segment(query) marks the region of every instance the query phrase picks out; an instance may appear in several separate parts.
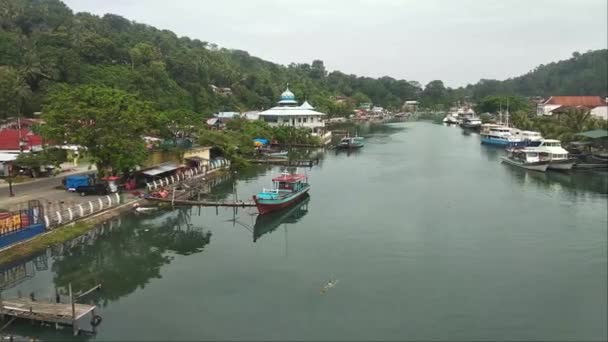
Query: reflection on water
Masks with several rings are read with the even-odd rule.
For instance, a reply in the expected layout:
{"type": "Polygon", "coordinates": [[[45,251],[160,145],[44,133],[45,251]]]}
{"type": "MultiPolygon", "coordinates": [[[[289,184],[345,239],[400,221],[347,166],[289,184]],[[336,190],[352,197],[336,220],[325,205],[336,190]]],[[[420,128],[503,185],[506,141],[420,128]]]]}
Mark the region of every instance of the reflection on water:
{"type": "MultiPolygon", "coordinates": [[[[499,164],[502,149],[479,145],[476,140],[440,125],[416,124],[415,128],[387,137],[393,141],[379,148],[375,139],[355,158],[346,159],[327,152],[325,170],[308,170],[314,183],[310,196],[284,211],[257,217],[249,209],[181,208],[175,210],[123,215],[121,221],[98,226],[91,234],[47,250],[45,254],[0,270],[4,298],[36,291],[38,298],[49,298],[56,286],[63,292],[69,282],[79,292],[101,282],[104,288],[91,296],[105,320],[99,328],[98,340],[180,340],[245,339],[317,340],[360,339],[483,340],[502,339],[561,340],[605,340],[606,264],[605,215],[608,173],[529,172],[499,164]],[[329,297],[318,296],[319,287],[334,271],[345,284],[329,297]],[[276,263],[277,252],[288,251],[288,241],[292,254],[276,263]],[[428,151],[447,151],[441,159],[428,151]],[[358,194],[352,201],[344,201],[345,194],[358,194]],[[502,308],[487,316],[488,306],[502,308]],[[436,325],[446,326],[445,333],[437,333],[436,325]],[[280,324],[266,318],[281,316],[280,324]],[[409,176],[394,177],[393,170],[409,176]]],[[[283,169],[260,166],[225,175],[212,193],[230,197],[237,188],[241,200],[258,191],[283,169]]],[[[68,340],[72,331],[14,323],[8,329],[46,340],[68,340]]],[[[369,133],[375,128],[369,127],[366,134],[383,137],[386,132],[369,133]]]]}
{"type": "Polygon", "coordinates": [[[590,192],[604,195],[608,195],[608,173],[600,171],[574,171],[566,172],[553,170],[544,172],[531,171],[514,167],[509,170],[513,178],[521,185],[532,185],[553,191],[563,191],[575,196],[584,194],[590,192]]]}
{"type": "Polygon", "coordinates": [[[504,147],[490,145],[480,144],[480,147],[481,155],[490,161],[499,161],[501,156],[505,155],[505,151],[504,147]]]}
{"type": "Polygon", "coordinates": [[[353,149],[347,148],[346,149],[342,148],[336,148],[335,151],[335,155],[338,155],[355,156],[361,153],[362,153],[362,149],[365,147],[361,148],[357,148],[353,149]]]}
{"type": "Polygon", "coordinates": [[[96,304],[105,307],[111,302],[129,294],[139,288],[143,289],[151,279],[160,277],[160,267],[171,262],[172,258],[167,252],[185,255],[201,252],[206,245],[210,243],[211,233],[202,228],[191,224],[191,208],[181,208],[168,212],[152,213],[146,221],[137,223],[138,218],[134,214],[123,218],[123,226],[100,239],[94,244],[84,244],[68,250],[53,263],[54,281],[56,288],[66,288],[70,282],[76,292],[85,290],[104,280],[103,289],[94,299],[96,304]],[[121,279],[121,281],[107,281],[110,279],[121,279]]]}
{"type": "Polygon", "coordinates": [[[253,241],[255,242],[263,235],[273,231],[283,224],[293,224],[297,222],[308,213],[308,202],[310,201],[310,197],[307,193],[300,202],[292,206],[277,212],[266,215],[259,215],[256,220],[253,231],[253,241]]]}

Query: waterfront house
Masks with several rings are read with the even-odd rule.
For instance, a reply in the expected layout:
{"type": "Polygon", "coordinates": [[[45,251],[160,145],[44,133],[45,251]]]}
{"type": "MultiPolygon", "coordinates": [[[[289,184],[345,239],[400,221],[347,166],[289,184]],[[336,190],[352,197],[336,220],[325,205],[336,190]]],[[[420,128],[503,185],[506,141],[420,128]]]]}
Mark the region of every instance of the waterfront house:
{"type": "Polygon", "coordinates": [[[603,117],[606,109],[597,107],[606,107],[607,104],[606,100],[599,96],[552,96],[543,102],[538,104],[537,109],[537,115],[542,116],[542,115],[549,116],[553,115],[553,114],[562,112],[567,108],[582,108],[590,110],[593,116],[603,117]]]}
{"type": "Polygon", "coordinates": [[[415,112],[418,110],[419,102],[414,100],[408,100],[407,102],[406,100],[403,106],[402,109],[404,112],[415,112]]]}

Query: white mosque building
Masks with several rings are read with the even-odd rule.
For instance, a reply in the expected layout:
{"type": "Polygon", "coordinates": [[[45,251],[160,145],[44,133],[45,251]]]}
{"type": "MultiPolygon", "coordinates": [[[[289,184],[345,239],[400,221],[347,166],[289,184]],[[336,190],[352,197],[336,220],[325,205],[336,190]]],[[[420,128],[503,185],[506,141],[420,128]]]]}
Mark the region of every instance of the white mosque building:
{"type": "Polygon", "coordinates": [[[298,106],[295,96],[288,88],[281,94],[280,100],[277,106],[259,113],[259,118],[272,126],[276,126],[287,125],[300,128],[310,128],[312,132],[321,135],[325,135],[325,122],[324,118],[326,114],[317,111],[306,101],[301,105],[298,106]]]}

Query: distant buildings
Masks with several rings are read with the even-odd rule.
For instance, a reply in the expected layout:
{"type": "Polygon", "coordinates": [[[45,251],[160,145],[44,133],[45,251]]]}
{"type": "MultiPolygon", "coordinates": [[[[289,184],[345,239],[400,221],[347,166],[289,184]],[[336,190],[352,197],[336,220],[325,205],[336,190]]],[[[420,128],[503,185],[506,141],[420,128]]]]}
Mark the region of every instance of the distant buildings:
{"type": "Polygon", "coordinates": [[[364,110],[366,111],[370,111],[372,108],[373,103],[360,103],[358,109],[364,110]]]}
{"type": "Polygon", "coordinates": [[[338,95],[333,97],[332,96],[332,100],[337,103],[342,104],[351,104],[351,105],[355,104],[356,100],[352,98],[347,96],[338,95]]]}
{"type": "Polygon", "coordinates": [[[402,110],[405,112],[417,112],[419,106],[419,102],[417,101],[411,100],[407,100],[409,101],[405,101],[403,107],[402,105],[402,110]]]}
{"type": "Polygon", "coordinates": [[[608,101],[599,96],[551,96],[550,98],[542,102],[537,105],[537,115],[542,116],[542,115],[549,116],[556,114],[563,113],[571,109],[582,109],[589,110],[592,115],[596,117],[608,120],[608,101]]]}
{"type": "Polygon", "coordinates": [[[225,87],[218,87],[214,85],[210,85],[210,87],[214,93],[215,94],[222,96],[230,96],[232,95],[232,91],[231,88],[225,87]]]}

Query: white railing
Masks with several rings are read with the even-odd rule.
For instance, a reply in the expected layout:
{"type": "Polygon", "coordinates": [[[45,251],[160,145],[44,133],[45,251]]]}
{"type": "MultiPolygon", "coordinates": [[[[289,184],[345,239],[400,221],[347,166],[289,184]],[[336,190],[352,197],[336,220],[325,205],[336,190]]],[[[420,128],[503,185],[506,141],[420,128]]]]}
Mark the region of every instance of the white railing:
{"type": "Polygon", "coordinates": [[[95,200],[82,203],[76,205],[62,210],[47,212],[45,212],[44,218],[47,229],[52,229],[60,225],[65,224],[70,222],[110,208],[121,204],[121,197],[117,192],[104,197],[100,197],[95,200]]]}
{"type": "Polygon", "coordinates": [[[146,183],[146,187],[148,192],[186,180],[202,174],[205,175],[209,172],[216,169],[230,166],[230,161],[225,159],[220,159],[216,160],[209,161],[209,165],[204,165],[187,169],[173,175],[146,183]]]}

